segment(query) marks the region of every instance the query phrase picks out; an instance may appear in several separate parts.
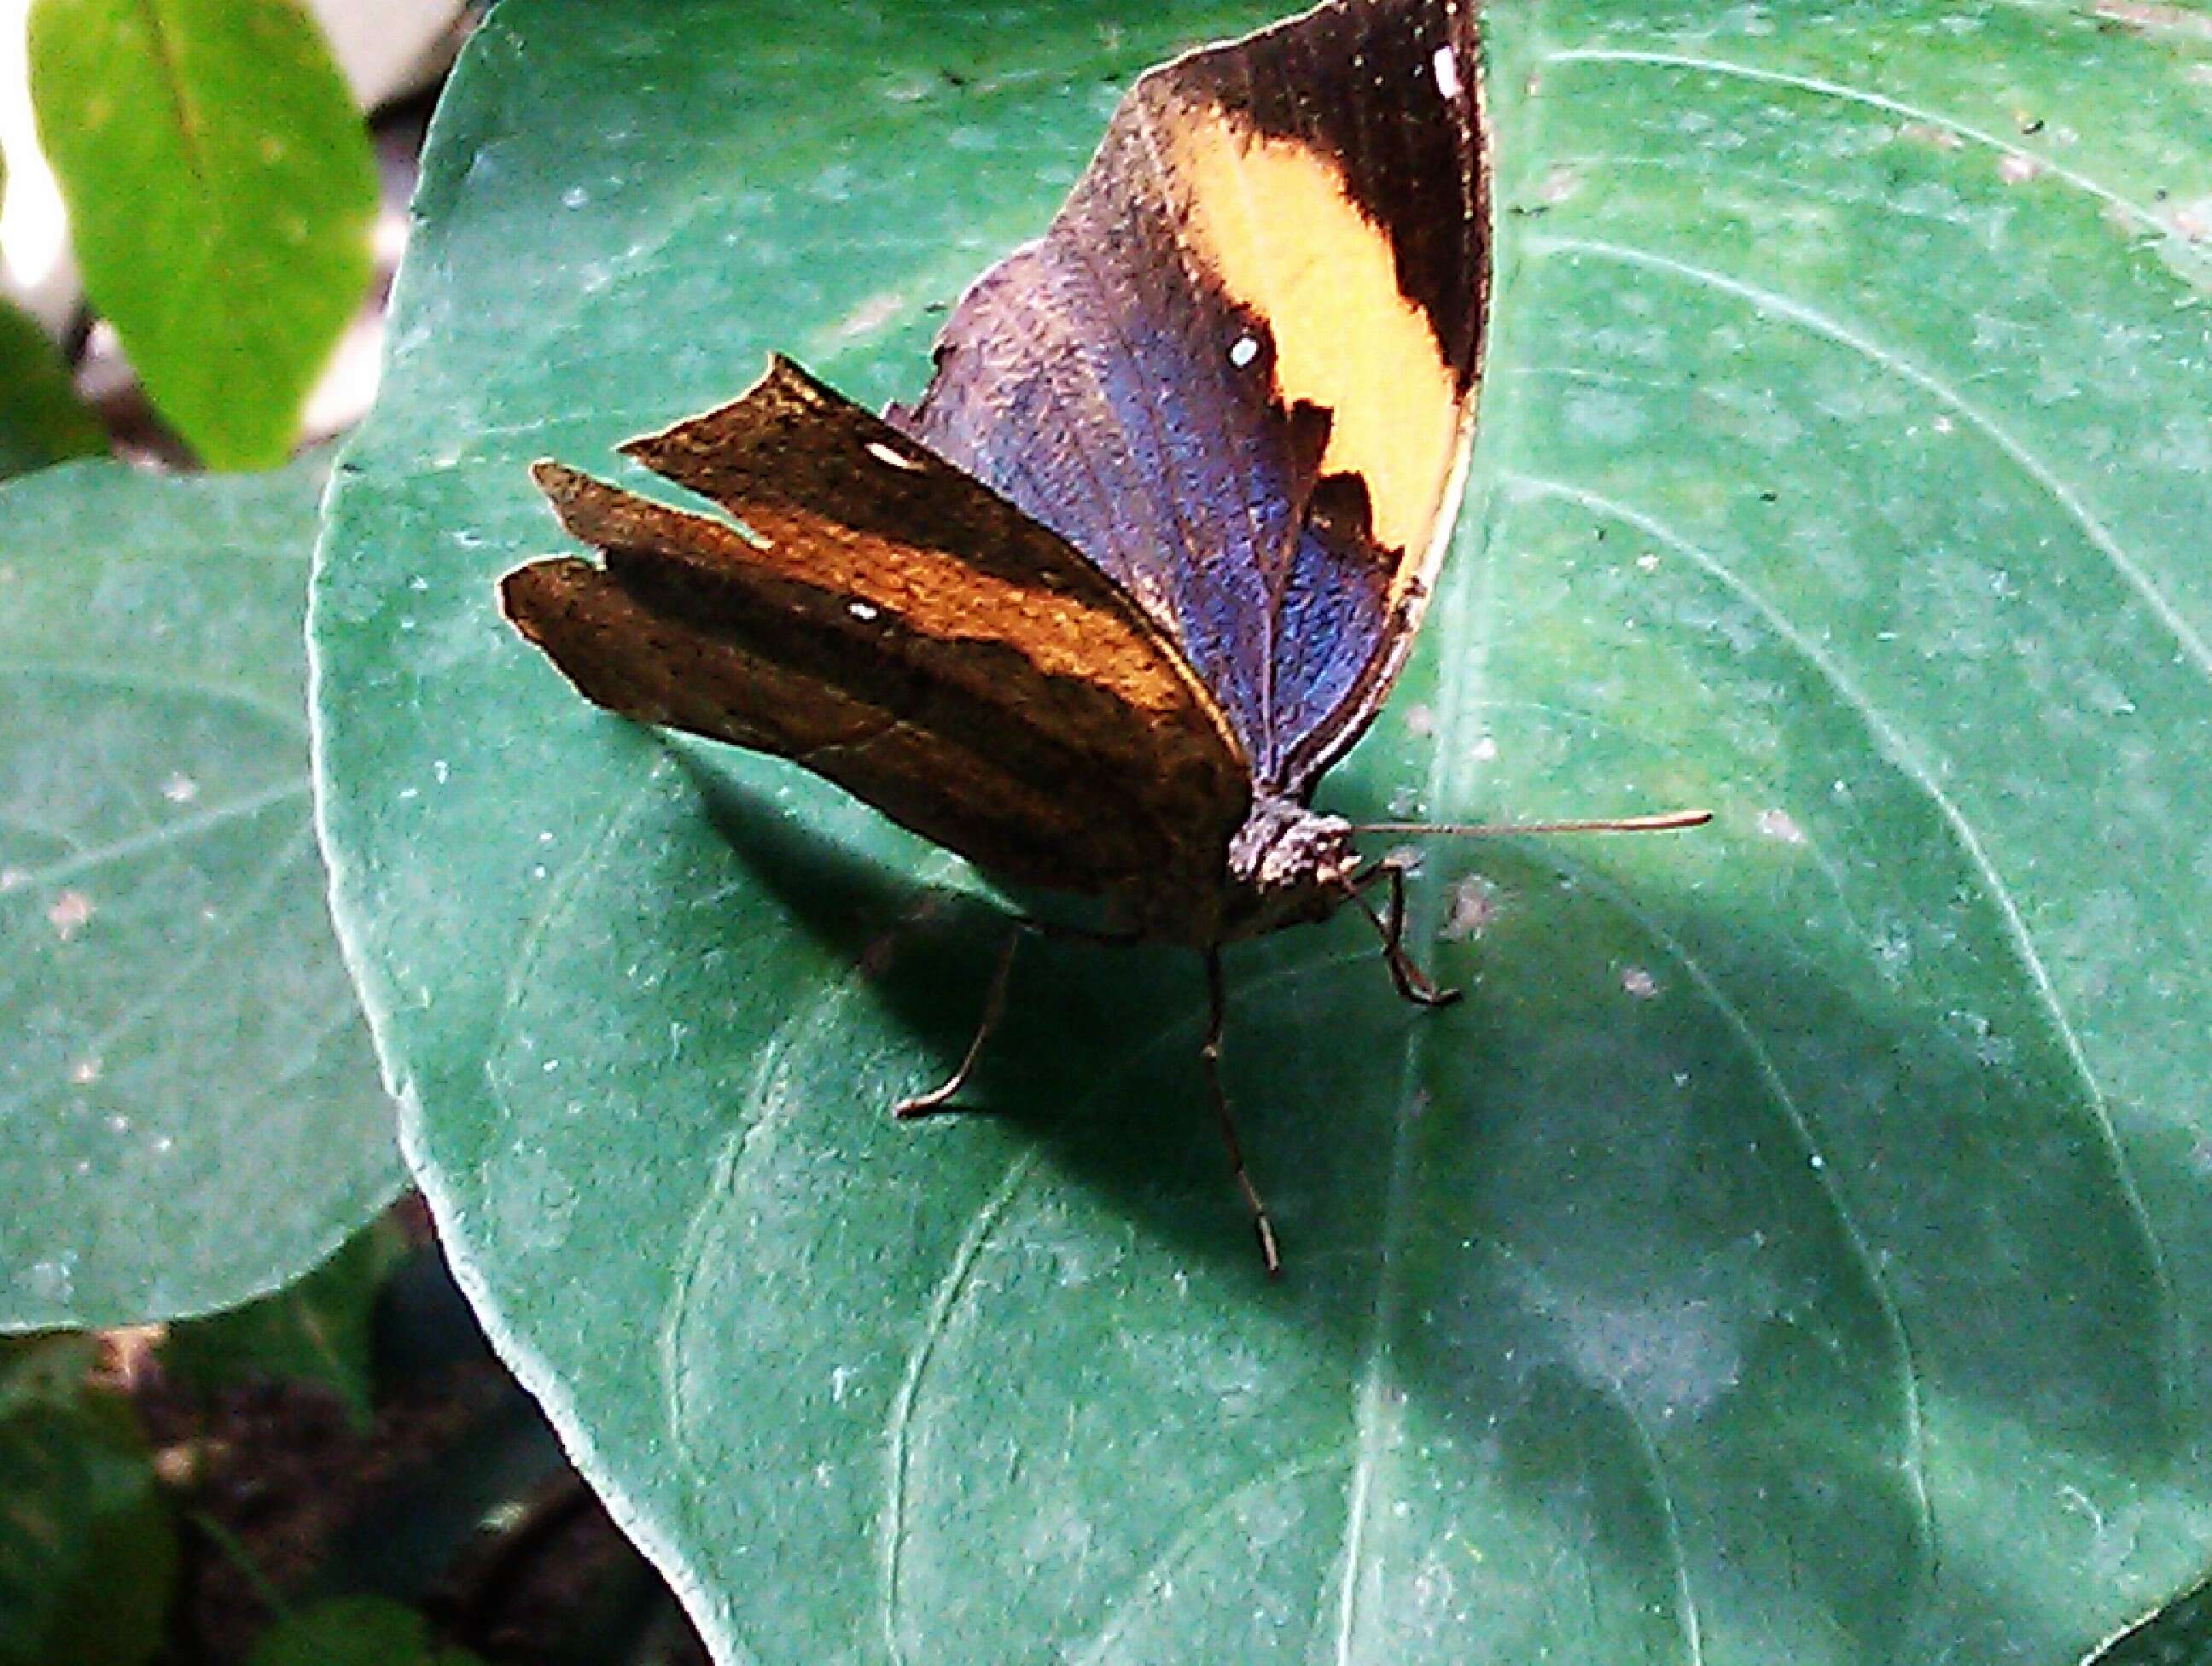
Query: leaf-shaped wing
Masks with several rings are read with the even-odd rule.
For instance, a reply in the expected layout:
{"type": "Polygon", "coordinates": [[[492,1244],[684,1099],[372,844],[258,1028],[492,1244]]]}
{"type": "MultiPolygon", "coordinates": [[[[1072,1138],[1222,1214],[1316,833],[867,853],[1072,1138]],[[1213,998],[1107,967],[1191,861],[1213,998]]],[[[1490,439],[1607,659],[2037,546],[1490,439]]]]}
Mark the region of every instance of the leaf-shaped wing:
{"type": "Polygon", "coordinates": [[[1228,714],[1262,787],[1300,793],[1355,736],[1382,698],[1415,627],[1456,498],[1475,389],[1487,276],[1487,192],[1474,15],[1464,0],[1344,0],[1253,36],[1190,54],[1144,76],[1121,105],[1094,159],[1044,236],[988,271],[965,295],[939,341],[937,374],[921,403],[890,419],[1060,532],[1173,629],[1228,714]]]}
{"type": "Polygon", "coordinates": [[[1158,629],[1108,580],[1052,532],[876,418],[781,360],[738,401],[623,447],[629,455],[728,509],[738,526],[653,502],[550,463],[535,471],[568,531],[605,552],[605,569],[573,557],[532,563],[502,581],[507,614],[590,698],[623,714],[792,758],[1005,879],[1121,900],[1139,929],[1165,929],[1218,891],[1225,847],[1248,804],[1248,772],[1210,697],[1158,629]]]}

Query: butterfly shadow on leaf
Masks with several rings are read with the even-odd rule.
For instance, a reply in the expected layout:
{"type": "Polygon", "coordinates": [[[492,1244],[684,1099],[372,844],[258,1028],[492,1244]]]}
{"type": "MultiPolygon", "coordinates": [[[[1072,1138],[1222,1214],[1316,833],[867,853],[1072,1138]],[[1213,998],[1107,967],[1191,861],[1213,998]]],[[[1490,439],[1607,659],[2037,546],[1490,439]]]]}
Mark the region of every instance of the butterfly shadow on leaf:
{"type": "MultiPolygon", "coordinates": [[[[975,1116],[1020,1128],[1054,1169],[1092,1196],[1097,1213],[1190,1261],[1223,1261],[1263,1285],[1249,1218],[1231,1183],[1199,1056],[1208,1016],[1202,957],[1184,949],[1024,936],[1008,980],[1005,1006],[950,1114],[904,1125],[914,1140],[975,1139],[975,1116]]],[[[929,883],[781,812],[689,740],[663,739],[716,835],[804,933],[850,964],[895,1028],[915,1040],[903,1081],[857,1088],[840,1115],[890,1119],[899,1098],[930,1089],[952,1073],[975,1037],[1002,953],[1027,904],[1048,909],[1054,899],[1020,897],[1006,902],[929,883]]],[[[1409,1027],[1449,1017],[1425,1014],[1396,998],[1370,932],[1349,914],[1316,928],[1282,933],[1229,951],[1224,1073],[1249,1161],[1273,1205],[1303,1218],[1311,1198],[1344,1184],[1337,1161],[1311,1149],[1313,1130],[1347,1151],[1370,1152],[1386,1141],[1390,1091],[1402,1071],[1409,1027]]]]}
{"type": "MultiPolygon", "coordinates": [[[[2093,1149],[2039,1170],[2052,1211],[2116,1224],[2071,1271],[1941,1257],[1952,1336],[1931,1333],[1927,1301],[1900,1302],[1880,1263],[1892,1244],[1968,1242],[1978,1209],[1929,1164],[2020,1170],[1990,1143],[2087,1116],[2051,1102],[2038,1067],[1990,1073],[1908,1011],[1876,1006],[1810,964],[1801,945],[1698,915],[1694,898],[1536,845],[1431,854],[1439,888],[1479,868],[1495,914],[1475,935],[1442,945],[1443,975],[1471,988],[1459,1009],[1425,1015],[1399,1003],[1356,921],[1278,934],[1232,950],[1225,1073],[1252,1164],[1281,1224],[1286,1276],[1266,1280],[1224,1173],[1195,1055],[1206,1010],[1195,956],[1045,941],[1024,948],[1000,1031],[962,1099],[994,1127],[952,1116],[895,1133],[990,1153],[1011,1136],[1034,1157],[1022,1204],[984,1254],[1003,1272],[1066,1256],[1115,1264],[1104,1290],[1011,1286],[998,1300],[1087,1305],[1103,1330],[1169,1304],[1189,1333],[1305,1381],[1382,1395],[1378,1417],[1437,1454],[1435,1472],[1476,1514],[1510,1498],[1522,1533],[1614,1566],[1628,1590],[1673,1557],[1722,1557],[1755,1588],[1796,1591],[1878,1655],[1894,1645],[1927,1590],[1936,1533],[1917,1478],[1929,1459],[1909,1382],[2027,1428],[2093,1466],[2149,1462],[2161,1444],[2150,1424],[2143,1272],[2093,1149]],[[2069,1329],[2021,1322],[2047,1284],[2087,1280],[2102,1293],[2068,1310],[2069,1329]],[[1668,1511],[1710,1495],[1743,1519],[1680,1542],[1668,1511]],[[1904,1166],[1860,1172],[1851,1153],[1892,1150],[1904,1166]]],[[[677,746],[703,812],[748,872],[817,940],[866,967],[871,997],[914,1039],[901,1081],[872,1083],[822,1120],[890,1118],[892,1097],[933,1084],[966,1049],[1008,920],[982,897],[956,899],[772,811],[755,793],[677,746]]],[[[1682,1619],[1663,1580],[1638,1614],[1661,1635],[1682,1619]]]]}

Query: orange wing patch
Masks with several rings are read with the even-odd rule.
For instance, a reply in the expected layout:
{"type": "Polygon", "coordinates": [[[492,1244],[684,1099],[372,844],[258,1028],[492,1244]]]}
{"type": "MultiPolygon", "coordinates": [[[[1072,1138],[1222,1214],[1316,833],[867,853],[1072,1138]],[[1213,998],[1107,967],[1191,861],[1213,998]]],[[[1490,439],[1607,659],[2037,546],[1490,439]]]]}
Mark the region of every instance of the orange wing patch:
{"type": "MultiPolygon", "coordinates": [[[[1277,383],[1286,404],[1304,400],[1329,411],[1332,421],[1321,473],[1358,475],[1366,484],[1376,542],[1400,554],[1426,551],[1454,471],[1463,427],[1456,379],[1425,312],[1405,294],[1390,237],[1356,205],[1341,168],[1329,155],[1298,142],[1256,135],[1212,110],[1170,109],[1160,135],[1185,193],[1185,235],[1230,298],[1264,317],[1274,338],[1277,383]]],[[[1396,577],[1401,587],[1417,578],[1419,567],[1404,564],[1396,577]]]]}

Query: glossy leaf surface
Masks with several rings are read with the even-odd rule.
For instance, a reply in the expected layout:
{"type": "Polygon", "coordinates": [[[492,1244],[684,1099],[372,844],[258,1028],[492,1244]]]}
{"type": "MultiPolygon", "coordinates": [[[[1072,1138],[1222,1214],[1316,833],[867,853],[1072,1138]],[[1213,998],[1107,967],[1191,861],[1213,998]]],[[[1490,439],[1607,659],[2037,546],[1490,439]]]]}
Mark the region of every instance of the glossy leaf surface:
{"type": "Polygon", "coordinates": [[[611,472],[614,441],[732,395],[781,348],[860,398],[912,395],[941,308],[989,259],[1039,228],[1136,70],[1255,12],[1171,4],[1103,27],[1091,7],[507,5],[477,39],[439,117],[384,399],[332,506],[315,610],[325,822],[342,917],[446,1243],[496,1341],[727,1660],[2067,1662],[2195,1577],[2212,1535],[2203,1319],[2211,1310],[2212,857],[2200,756],[2212,719],[2209,267],[2212,77],[2197,11],[1947,4],[1757,9],[1590,1],[1491,9],[1501,276],[1473,488],[1423,641],[1389,709],[1321,797],[1354,815],[1559,816],[1712,805],[1712,828],[1674,837],[1431,848],[1419,892],[1422,946],[1471,999],[1434,1016],[1397,1006],[1356,918],[1237,951],[1227,1074],[1291,1263],[1278,1287],[1261,1277],[1200,1096],[1198,976],[1173,955],[1040,950],[975,1097],[1006,1116],[896,1128],[884,1107],[945,1072],[968,1036],[998,932],[961,867],[786,766],[640,733],[584,706],[495,617],[495,576],[562,542],[523,472],[538,454],[611,472]]]}
{"type": "Polygon", "coordinates": [[[207,1312],[290,1282],[390,1200],[400,1181],[392,1116],[330,926],[309,812],[301,623],[321,467],[309,464],[254,480],[158,479],[116,464],[88,461],[46,471],[0,489],[0,927],[9,947],[0,996],[0,1330],[133,1322],[207,1312]]]}

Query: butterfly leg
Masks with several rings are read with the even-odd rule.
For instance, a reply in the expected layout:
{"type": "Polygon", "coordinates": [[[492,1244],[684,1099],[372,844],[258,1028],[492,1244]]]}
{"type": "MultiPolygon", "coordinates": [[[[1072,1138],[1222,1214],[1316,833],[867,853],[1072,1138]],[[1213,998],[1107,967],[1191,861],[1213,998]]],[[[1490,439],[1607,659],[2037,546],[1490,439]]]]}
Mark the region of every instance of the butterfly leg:
{"type": "Polygon", "coordinates": [[[1219,1076],[1219,1063],[1226,1014],[1225,988],[1218,951],[1208,950],[1205,955],[1209,1003],[1209,1022],[1200,1055],[1222,1140],[1231,1167],[1232,1177],[1250,1213],[1264,1267],[1270,1278],[1281,1275],[1281,1259],[1270,1214],[1247,1169],[1231,1111],[1219,1076]]]}
{"type": "Polygon", "coordinates": [[[962,1061],[949,1078],[934,1090],[899,1100],[893,1107],[894,1116],[902,1119],[921,1118],[945,1110],[965,1085],[974,1070],[988,1039],[1002,1018],[1015,956],[1023,940],[1036,928],[1026,921],[1018,923],[1007,937],[999,956],[988,990],[981,1018],[962,1061]]]}
{"type": "Polygon", "coordinates": [[[1354,879],[1347,890],[1381,937],[1385,963],[1400,996],[1411,1003],[1433,1007],[1450,1005],[1462,998],[1462,990],[1442,988],[1413,962],[1403,945],[1407,917],[1405,876],[1402,866],[1387,860],[1354,879]],[[1387,879],[1389,891],[1386,915],[1377,913],[1360,889],[1377,879],[1387,879]]]}

